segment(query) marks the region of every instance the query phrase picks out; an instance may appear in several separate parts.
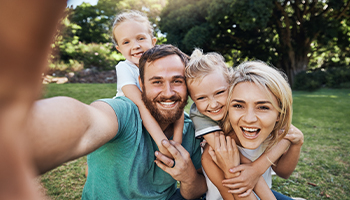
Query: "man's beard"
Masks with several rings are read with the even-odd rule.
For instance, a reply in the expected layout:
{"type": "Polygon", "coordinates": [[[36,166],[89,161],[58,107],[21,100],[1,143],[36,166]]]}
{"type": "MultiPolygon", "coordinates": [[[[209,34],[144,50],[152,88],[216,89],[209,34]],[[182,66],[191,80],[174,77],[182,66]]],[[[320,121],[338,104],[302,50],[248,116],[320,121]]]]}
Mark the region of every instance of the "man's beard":
{"type": "Polygon", "coordinates": [[[146,95],[146,91],[144,87],[143,86],[142,99],[145,104],[146,108],[147,108],[158,123],[170,124],[173,123],[180,118],[184,111],[184,107],[186,106],[188,98],[187,94],[186,97],[181,103],[181,97],[175,93],[174,95],[169,98],[165,98],[164,96],[158,96],[154,99],[148,99],[146,95]],[[179,106],[177,109],[175,108],[171,110],[170,109],[166,111],[161,111],[157,108],[156,103],[159,102],[166,102],[164,101],[169,100],[177,102],[178,101],[180,102],[179,106]]]}

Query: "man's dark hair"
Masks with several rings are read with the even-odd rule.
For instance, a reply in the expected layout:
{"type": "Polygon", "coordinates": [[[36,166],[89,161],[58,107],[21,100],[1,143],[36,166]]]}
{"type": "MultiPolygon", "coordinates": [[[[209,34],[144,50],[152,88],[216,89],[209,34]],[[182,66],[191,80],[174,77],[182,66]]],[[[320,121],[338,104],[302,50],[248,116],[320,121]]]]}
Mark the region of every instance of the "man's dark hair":
{"type": "Polygon", "coordinates": [[[189,60],[189,56],[184,53],[179,49],[176,47],[172,45],[167,44],[163,44],[161,45],[157,45],[143,53],[139,61],[140,78],[142,83],[144,83],[144,75],[145,67],[146,63],[149,63],[170,55],[178,55],[184,64],[186,66],[189,60]]]}

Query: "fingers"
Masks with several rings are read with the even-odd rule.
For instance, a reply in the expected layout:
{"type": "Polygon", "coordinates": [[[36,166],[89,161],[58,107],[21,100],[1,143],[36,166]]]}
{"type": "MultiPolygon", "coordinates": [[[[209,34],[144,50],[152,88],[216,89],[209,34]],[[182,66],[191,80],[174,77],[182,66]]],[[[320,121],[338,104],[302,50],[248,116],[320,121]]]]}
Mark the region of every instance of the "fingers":
{"type": "Polygon", "coordinates": [[[208,152],[210,155],[212,159],[216,164],[217,162],[217,160],[216,155],[213,148],[210,146],[209,147],[208,152]]]}
{"type": "Polygon", "coordinates": [[[243,194],[249,189],[245,187],[238,188],[237,186],[238,189],[231,189],[228,191],[229,193],[238,194],[242,195],[243,194]]]}
{"type": "Polygon", "coordinates": [[[244,197],[248,197],[252,191],[252,189],[248,189],[247,191],[239,195],[238,196],[238,197],[243,198],[244,197]]]}
{"type": "MultiPolygon", "coordinates": [[[[161,153],[157,151],[156,150],[155,155],[157,159],[157,161],[161,161],[164,166],[164,163],[167,167],[171,167],[173,166],[175,161],[174,160],[169,158],[161,153]]],[[[157,162],[155,163],[159,166],[157,162]]]]}

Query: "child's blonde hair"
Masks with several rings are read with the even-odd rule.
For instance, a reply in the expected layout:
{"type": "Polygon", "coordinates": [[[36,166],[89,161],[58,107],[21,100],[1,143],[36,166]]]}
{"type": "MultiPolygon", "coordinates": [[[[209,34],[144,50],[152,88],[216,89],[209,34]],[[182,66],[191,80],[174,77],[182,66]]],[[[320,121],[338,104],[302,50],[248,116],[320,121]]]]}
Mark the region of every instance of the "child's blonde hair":
{"type": "Polygon", "coordinates": [[[185,73],[186,81],[189,82],[193,81],[202,80],[205,76],[214,71],[220,70],[223,74],[227,83],[230,83],[231,77],[230,71],[226,65],[224,59],[220,54],[214,52],[210,52],[205,54],[204,55],[202,50],[196,48],[192,53],[188,64],[185,69],[185,73]]]}
{"type": "Polygon", "coordinates": [[[152,39],[154,36],[154,29],[150,21],[149,21],[147,16],[143,13],[135,10],[130,10],[132,11],[126,11],[116,15],[115,19],[113,23],[112,32],[112,39],[115,45],[119,45],[117,44],[117,40],[115,36],[114,29],[120,24],[125,21],[130,20],[134,20],[138,22],[143,23],[147,26],[149,33],[152,39]]]}
{"type": "MultiPolygon", "coordinates": [[[[272,105],[278,110],[279,114],[278,119],[273,130],[266,140],[267,150],[268,150],[279,141],[284,138],[288,131],[290,127],[292,119],[292,102],[293,102],[291,89],[287,81],[287,78],[285,74],[277,69],[272,67],[261,61],[247,61],[234,68],[232,78],[232,83],[230,87],[227,102],[227,106],[230,106],[232,99],[232,94],[235,86],[242,82],[252,82],[266,90],[266,91],[270,91],[277,100],[278,105],[272,105]],[[279,133],[280,129],[284,129],[283,133],[279,133]]],[[[223,121],[222,127],[225,134],[231,133],[233,130],[229,120],[228,114],[227,113],[223,121]]],[[[272,96],[269,98],[273,98],[272,96]]]]}

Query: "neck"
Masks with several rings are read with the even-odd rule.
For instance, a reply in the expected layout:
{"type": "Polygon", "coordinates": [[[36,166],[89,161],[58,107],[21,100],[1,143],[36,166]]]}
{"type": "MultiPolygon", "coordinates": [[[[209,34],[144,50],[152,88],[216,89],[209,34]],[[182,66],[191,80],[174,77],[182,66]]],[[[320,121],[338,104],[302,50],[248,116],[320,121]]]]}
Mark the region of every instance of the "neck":
{"type": "Polygon", "coordinates": [[[173,136],[174,131],[173,126],[174,128],[173,124],[159,124],[161,128],[165,135],[168,139],[172,136],[173,136]]]}

